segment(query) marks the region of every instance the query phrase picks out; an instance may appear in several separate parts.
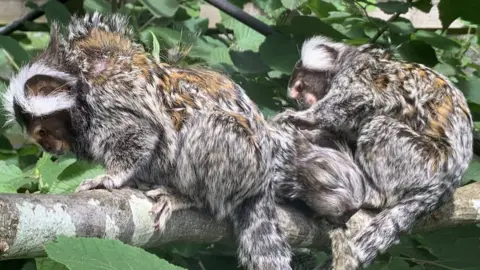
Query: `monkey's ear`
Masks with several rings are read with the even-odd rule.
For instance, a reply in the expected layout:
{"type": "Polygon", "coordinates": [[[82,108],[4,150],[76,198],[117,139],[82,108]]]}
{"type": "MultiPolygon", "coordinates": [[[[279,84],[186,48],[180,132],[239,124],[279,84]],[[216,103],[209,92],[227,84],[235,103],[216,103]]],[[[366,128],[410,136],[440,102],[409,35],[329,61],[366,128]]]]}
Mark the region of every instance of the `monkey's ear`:
{"type": "Polygon", "coordinates": [[[341,43],[336,43],[325,37],[321,36],[316,36],[306,40],[305,41],[302,46],[301,55],[302,66],[308,69],[320,71],[327,71],[335,69],[335,63],[339,56],[344,50],[348,48],[347,46],[341,43]]]}

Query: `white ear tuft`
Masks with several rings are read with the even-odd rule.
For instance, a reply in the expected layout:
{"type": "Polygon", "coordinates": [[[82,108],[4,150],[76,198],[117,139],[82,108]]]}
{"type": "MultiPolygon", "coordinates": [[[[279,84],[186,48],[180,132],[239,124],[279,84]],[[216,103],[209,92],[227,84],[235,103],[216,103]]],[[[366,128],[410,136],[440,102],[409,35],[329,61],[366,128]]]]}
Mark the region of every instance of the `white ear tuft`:
{"type": "Polygon", "coordinates": [[[316,36],[305,40],[302,46],[301,55],[302,65],[306,68],[320,71],[324,71],[334,69],[335,66],[334,63],[337,57],[347,46],[341,43],[337,43],[332,41],[326,37],[320,36],[316,36]],[[335,53],[324,47],[328,47],[332,50],[334,50],[337,52],[335,53]]]}
{"type": "Polygon", "coordinates": [[[74,78],[68,74],[51,68],[46,65],[39,62],[35,62],[24,67],[17,74],[10,78],[10,85],[2,96],[3,109],[7,119],[7,123],[15,122],[15,117],[14,102],[21,106],[24,111],[36,116],[47,115],[56,111],[70,108],[74,103],[74,98],[67,93],[63,92],[54,92],[47,96],[26,96],[25,91],[25,83],[31,78],[36,75],[44,75],[64,80],[70,83],[76,82],[74,78]]]}

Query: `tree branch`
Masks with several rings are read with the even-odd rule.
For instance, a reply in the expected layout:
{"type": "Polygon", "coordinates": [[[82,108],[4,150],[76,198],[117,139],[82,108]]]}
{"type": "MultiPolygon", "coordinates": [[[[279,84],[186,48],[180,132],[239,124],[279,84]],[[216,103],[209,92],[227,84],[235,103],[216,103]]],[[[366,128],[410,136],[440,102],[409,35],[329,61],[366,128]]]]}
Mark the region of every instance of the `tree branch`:
{"type": "MultiPolygon", "coordinates": [[[[128,244],[145,248],[150,248],[173,242],[204,243],[221,243],[233,246],[232,230],[227,222],[216,222],[210,216],[195,210],[184,210],[175,212],[167,224],[163,236],[154,230],[152,217],[148,213],[153,203],[138,190],[124,189],[110,192],[106,190],[94,190],[81,193],[60,195],[20,194],[0,194],[0,259],[30,258],[46,255],[42,246],[59,235],[107,238],[118,239],[128,244]]],[[[428,231],[463,224],[480,223],[480,183],[475,183],[458,189],[453,200],[431,215],[419,221],[415,227],[414,232],[428,231]]],[[[323,222],[315,222],[291,207],[279,206],[281,225],[287,232],[289,242],[294,247],[310,247],[324,249],[328,248],[328,225],[323,222]]],[[[369,213],[361,212],[354,215],[349,223],[355,225],[356,221],[370,217],[369,213]]]]}

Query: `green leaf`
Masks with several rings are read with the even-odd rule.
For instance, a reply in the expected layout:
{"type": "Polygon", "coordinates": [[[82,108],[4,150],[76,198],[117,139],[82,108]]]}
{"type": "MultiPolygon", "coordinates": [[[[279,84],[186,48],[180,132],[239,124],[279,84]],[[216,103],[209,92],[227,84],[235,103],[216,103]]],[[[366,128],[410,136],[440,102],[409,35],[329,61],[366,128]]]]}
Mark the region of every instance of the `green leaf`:
{"type": "Polygon", "coordinates": [[[468,79],[470,80],[461,80],[458,86],[462,91],[468,100],[477,104],[480,104],[480,78],[476,77],[472,77],[468,79]]]}
{"type": "Polygon", "coordinates": [[[53,260],[47,257],[40,257],[42,258],[37,258],[35,259],[36,261],[37,270],[68,270],[68,268],[64,265],[53,260]]]}
{"type": "Polygon", "coordinates": [[[14,149],[12,145],[7,137],[3,135],[0,135],[0,152],[4,152],[6,151],[15,153],[14,149]]]}
{"type": "Polygon", "coordinates": [[[262,60],[259,53],[256,53],[252,51],[246,51],[240,52],[231,50],[229,53],[232,61],[236,68],[242,73],[247,74],[251,74],[266,73],[270,69],[262,60]]]}
{"type": "Polygon", "coordinates": [[[260,47],[260,50],[259,50],[261,58],[269,67],[275,70],[280,71],[286,74],[290,74],[292,71],[295,64],[299,59],[300,57],[299,53],[297,49],[297,44],[293,40],[282,34],[278,33],[274,33],[267,37],[260,47]]]}
{"type": "Polygon", "coordinates": [[[239,23],[236,19],[227,14],[220,10],[221,22],[225,28],[232,30],[233,30],[235,26],[239,23]]]}
{"type": "Polygon", "coordinates": [[[71,15],[67,8],[61,3],[55,0],[49,0],[43,7],[46,16],[49,23],[50,24],[55,21],[58,22],[63,25],[67,25],[70,19],[71,15]]]}
{"type": "Polygon", "coordinates": [[[418,1],[414,1],[416,2],[412,3],[412,6],[424,12],[425,13],[429,13],[432,7],[433,7],[432,0],[420,0],[418,1]]]}
{"type": "Polygon", "coordinates": [[[446,37],[442,36],[430,31],[419,30],[413,34],[413,37],[418,40],[424,41],[426,43],[439,49],[451,51],[451,50],[456,51],[461,48],[461,45],[459,44],[455,41],[446,37]]]}
{"type": "Polygon", "coordinates": [[[7,164],[5,161],[0,161],[0,193],[16,193],[18,188],[22,187],[23,185],[32,181],[32,179],[26,178],[21,170],[17,166],[7,164]]]}
{"type": "Polygon", "coordinates": [[[392,1],[388,1],[390,2],[385,2],[377,3],[376,6],[386,13],[389,14],[399,13],[404,14],[402,13],[407,13],[409,8],[409,4],[404,2],[392,1]]]}
{"type": "Polygon", "coordinates": [[[283,10],[284,10],[281,0],[253,0],[253,2],[257,5],[259,9],[265,12],[270,15],[271,18],[274,12],[274,11],[283,10]]]}
{"type": "Polygon", "coordinates": [[[111,13],[112,11],[112,7],[110,3],[105,0],[84,0],[83,4],[83,8],[88,12],[93,12],[97,11],[103,13],[111,13]]]}
{"type": "Polygon", "coordinates": [[[18,67],[22,66],[29,61],[30,57],[30,56],[25,49],[23,49],[17,41],[12,38],[8,36],[1,36],[0,34],[0,48],[3,48],[13,59],[15,63],[18,67]]]}
{"type": "Polygon", "coordinates": [[[440,259],[434,262],[445,269],[449,269],[453,268],[458,269],[464,269],[468,268],[473,269],[478,269],[478,265],[480,265],[480,258],[478,255],[478,248],[480,245],[480,228],[474,224],[470,224],[466,225],[460,225],[453,228],[438,229],[432,232],[422,234],[417,238],[420,243],[431,251],[431,253],[440,259]]]}
{"type": "Polygon", "coordinates": [[[45,245],[45,249],[48,257],[67,266],[71,270],[130,270],[134,269],[151,270],[177,270],[184,269],[171,264],[166,261],[137,247],[127,245],[118,240],[91,238],[75,238],[59,236],[56,242],[50,243],[45,245]]]}
{"type": "Polygon", "coordinates": [[[161,0],[163,1],[155,0],[139,0],[143,5],[147,7],[152,14],[158,17],[170,17],[174,16],[179,7],[179,2],[176,0],[161,0]]]}
{"type": "Polygon", "coordinates": [[[190,19],[178,22],[174,22],[175,28],[176,29],[182,30],[186,30],[192,33],[204,33],[208,28],[208,18],[192,18],[190,19]]]}
{"type": "Polygon", "coordinates": [[[154,33],[150,31],[150,32],[152,36],[152,40],[153,48],[151,53],[156,60],[159,61],[160,59],[160,46],[158,41],[154,33]]]}
{"type": "Polygon", "coordinates": [[[104,168],[100,165],[95,165],[89,164],[79,161],[77,161],[66,168],[58,177],[58,181],[53,182],[50,188],[48,193],[53,194],[67,193],[71,193],[75,191],[75,190],[82,181],[86,179],[91,179],[99,175],[104,173],[104,168]]]}
{"type": "Polygon", "coordinates": [[[69,166],[75,162],[75,158],[63,157],[60,158],[54,162],[51,160],[52,156],[44,151],[42,157],[38,161],[36,165],[35,169],[38,174],[40,181],[41,187],[46,188],[51,188],[52,184],[58,181],[58,176],[69,166]]]}
{"type": "Polygon", "coordinates": [[[292,19],[291,23],[287,28],[288,32],[294,35],[299,38],[306,38],[310,37],[314,35],[322,35],[338,41],[349,38],[336,30],[330,25],[326,23],[315,17],[309,16],[297,16],[292,19]]]}
{"type": "Polygon", "coordinates": [[[459,4],[459,0],[441,0],[438,5],[439,12],[439,16],[442,23],[443,29],[448,28],[452,22],[459,18],[469,21],[476,24],[480,24],[480,16],[478,16],[478,12],[480,9],[480,1],[476,0],[462,0],[459,4]]]}
{"type": "Polygon", "coordinates": [[[480,157],[479,157],[476,155],[474,155],[471,162],[470,163],[466,173],[463,178],[462,182],[465,183],[466,183],[473,180],[474,181],[480,181],[480,157]]]}
{"type": "Polygon", "coordinates": [[[333,11],[337,11],[337,8],[332,3],[326,2],[322,0],[309,0],[308,2],[308,6],[315,15],[320,18],[328,17],[329,16],[329,12],[333,11]]]}
{"type": "MultiPolygon", "coordinates": [[[[265,39],[265,36],[254,30],[248,26],[242,23],[237,21],[233,26],[233,30],[236,41],[236,46],[241,50],[249,50],[257,52],[260,45],[265,39]]],[[[267,20],[258,15],[258,17],[261,21],[265,22],[267,20]]]]}
{"type": "Polygon", "coordinates": [[[286,8],[291,10],[295,10],[296,9],[302,5],[306,2],[308,1],[306,0],[281,0],[282,5],[286,8]]]}
{"type": "Polygon", "coordinates": [[[436,54],[433,48],[429,45],[422,41],[416,40],[411,40],[404,43],[399,47],[398,51],[401,56],[407,61],[425,64],[427,66],[431,67],[437,65],[438,61],[436,54]]]}
{"type": "Polygon", "coordinates": [[[436,65],[435,64],[434,70],[435,70],[446,76],[452,76],[456,75],[456,71],[455,67],[451,66],[451,65],[444,63],[440,63],[436,65]]]}
{"type": "Polygon", "coordinates": [[[395,33],[402,35],[408,35],[414,32],[415,32],[415,28],[411,22],[407,20],[402,18],[398,18],[398,19],[392,22],[387,22],[388,29],[392,32],[395,33]]]}
{"type": "Polygon", "coordinates": [[[229,53],[229,51],[227,48],[223,48],[219,47],[220,48],[216,48],[211,51],[210,56],[208,62],[210,64],[216,64],[223,63],[234,66],[233,65],[233,63],[229,53]]]}
{"type": "Polygon", "coordinates": [[[179,42],[182,37],[180,32],[174,30],[169,28],[149,27],[140,33],[140,39],[143,43],[151,45],[153,48],[153,42],[152,33],[154,34],[161,47],[170,47],[175,46],[179,42]]]}
{"type": "Polygon", "coordinates": [[[246,92],[249,97],[256,103],[261,111],[266,118],[271,117],[278,113],[282,108],[282,102],[278,99],[279,93],[284,97],[286,93],[286,80],[268,81],[263,78],[254,79],[242,77],[233,77],[234,80],[239,83],[246,92]]]}

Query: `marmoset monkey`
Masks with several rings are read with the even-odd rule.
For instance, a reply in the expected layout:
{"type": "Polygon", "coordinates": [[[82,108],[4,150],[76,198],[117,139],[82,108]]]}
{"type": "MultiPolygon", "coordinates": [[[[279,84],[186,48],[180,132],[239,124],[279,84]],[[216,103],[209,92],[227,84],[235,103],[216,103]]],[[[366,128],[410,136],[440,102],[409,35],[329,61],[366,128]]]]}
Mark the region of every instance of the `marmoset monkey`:
{"type": "Polygon", "coordinates": [[[302,47],[301,56],[294,69],[288,91],[292,98],[302,98],[307,109],[298,112],[288,111],[279,114],[273,121],[281,123],[290,123],[309,131],[316,130],[348,135],[356,143],[355,160],[364,172],[367,180],[362,188],[375,195],[365,197],[364,208],[374,208],[380,211],[368,225],[350,239],[343,239],[344,243],[333,243],[333,269],[356,269],[368,266],[379,253],[383,253],[397,241],[400,233],[409,231],[417,220],[441,206],[452,194],[459,185],[472,157],[472,118],[464,96],[447,78],[422,65],[393,60],[390,56],[377,51],[373,54],[366,50],[331,41],[323,37],[314,37],[305,41],[302,47]],[[341,246],[346,250],[334,250],[341,246]]]}
{"type": "Polygon", "coordinates": [[[9,118],[24,127],[28,135],[46,151],[56,154],[72,151],[78,158],[104,164],[106,174],[83,182],[77,191],[99,188],[119,188],[136,182],[145,183],[155,188],[145,193],[157,201],[153,208],[157,227],[162,230],[172,211],[189,207],[205,209],[219,219],[227,218],[232,221],[238,242],[238,256],[241,264],[250,270],[290,269],[290,248],[279,225],[275,202],[284,199],[303,199],[319,214],[341,222],[359,207],[365,193],[362,189],[352,190],[363,182],[363,175],[349,152],[332,149],[325,150],[308,142],[295,128],[288,124],[271,124],[265,121],[257,107],[246,95],[244,90],[224,75],[208,70],[176,68],[156,61],[141,45],[133,40],[130,27],[125,16],[93,14],[73,18],[68,26],[68,35],[62,35],[54,24],[51,33],[51,40],[45,51],[14,76],[4,96],[4,104],[9,118]],[[333,197],[328,190],[339,190],[333,197]]]}

